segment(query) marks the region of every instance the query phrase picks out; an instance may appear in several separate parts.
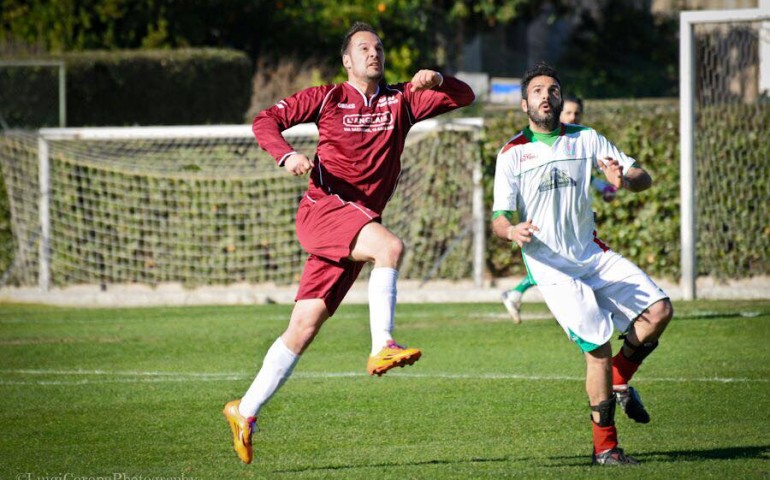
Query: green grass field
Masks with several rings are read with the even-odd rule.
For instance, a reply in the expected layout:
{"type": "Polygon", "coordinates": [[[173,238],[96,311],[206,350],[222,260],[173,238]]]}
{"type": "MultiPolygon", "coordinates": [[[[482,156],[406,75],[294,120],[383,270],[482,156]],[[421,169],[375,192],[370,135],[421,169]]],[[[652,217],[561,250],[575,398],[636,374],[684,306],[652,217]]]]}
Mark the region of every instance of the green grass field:
{"type": "Polygon", "coordinates": [[[622,446],[644,464],[626,469],[590,467],[591,433],[583,384],[584,358],[539,304],[525,304],[525,313],[540,318],[514,326],[500,304],[399,305],[396,338],[401,342],[422,348],[425,356],[414,366],[369,378],[363,369],[369,350],[368,315],[366,306],[343,305],[298,364],[294,375],[261,412],[260,431],[255,437],[256,463],[246,466],[237,461],[221,410],[225,402],[244,393],[267,349],[285,327],[291,306],[118,309],[78,309],[0,304],[0,479],[152,478],[221,479],[250,478],[413,478],[417,479],[474,478],[631,478],[650,479],[707,478],[769,478],[770,462],[770,301],[675,303],[677,314],[659,348],[634,379],[653,418],[649,425],[636,425],[619,412],[616,419],[622,446]]]}

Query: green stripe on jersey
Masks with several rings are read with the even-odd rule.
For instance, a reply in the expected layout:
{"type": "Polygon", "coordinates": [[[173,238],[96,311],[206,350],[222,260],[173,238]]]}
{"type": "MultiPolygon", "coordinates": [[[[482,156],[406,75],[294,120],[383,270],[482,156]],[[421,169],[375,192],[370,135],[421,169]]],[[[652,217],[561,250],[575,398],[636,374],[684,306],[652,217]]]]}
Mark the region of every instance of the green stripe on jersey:
{"type": "Polygon", "coordinates": [[[569,328],[569,333],[570,339],[576,343],[581,350],[586,353],[595,350],[601,346],[586,341],[579,337],[569,328]]]}
{"type": "Polygon", "coordinates": [[[566,134],[570,134],[590,129],[590,127],[588,127],[580,125],[568,124],[564,124],[566,134]]]}
{"type": "Polygon", "coordinates": [[[513,223],[514,219],[514,211],[510,211],[505,210],[501,211],[494,211],[492,215],[492,219],[493,221],[499,217],[504,216],[509,222],[513,223]]]}

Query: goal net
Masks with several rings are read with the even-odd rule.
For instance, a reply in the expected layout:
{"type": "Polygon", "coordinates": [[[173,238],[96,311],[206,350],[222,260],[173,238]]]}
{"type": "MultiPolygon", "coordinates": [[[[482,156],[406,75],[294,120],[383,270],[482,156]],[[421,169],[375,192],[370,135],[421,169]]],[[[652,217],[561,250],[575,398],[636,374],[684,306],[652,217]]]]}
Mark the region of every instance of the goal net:
{"type": "MultiPolygon", "coordinates": [[[[258,147],[248,126],[45,129],[38,135],[27,132],[7,132],[0,137],[0,162],[9,197],[17,258],[7,280],[17,285],[65,286],[75,284],[180,283],[190,287],[241,282],[287,284],[297,282],[306,256],[295,238],[294,213],[307,184],[307,177],[292,177],[258,147]]],[[[473,175],[480,162],[479,119],[426,122],[417,125],[409,135],[402,159],[402,173],[397,192],[384,214],[384,224],[406,241],[409,251],[401,270],[402,278],[471,278],[472,268],[473,175]]],[[[314,125],[301,125],[284,133],[295,149],[312,155],[318,135],[314,125]]]]}
{"type": "Polygon", "coordinates": [[[770,178],[767,174],[770,162],[770,11],[751,10],[684,12],[681,18],[681,93],[682,120],[680,125],[682,162],[682,265],[683,294],[687,300],[695,297],[695,280],[697,276],[709,276],[717,279],[740,278],[770,274],[770,208],[770,178]]]}

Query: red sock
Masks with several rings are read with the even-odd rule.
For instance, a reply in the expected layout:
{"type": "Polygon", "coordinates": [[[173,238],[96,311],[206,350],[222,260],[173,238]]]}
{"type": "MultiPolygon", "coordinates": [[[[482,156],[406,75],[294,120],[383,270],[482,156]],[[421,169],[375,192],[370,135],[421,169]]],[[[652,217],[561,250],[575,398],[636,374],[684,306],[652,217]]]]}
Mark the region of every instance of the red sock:
{"type": "Polygon", "coordinates": [[[613,425],[605,427],[602,427],[592,421],[593,429],[593,435],[594,453],[598,454],[607,450],[615,448],[618,444],[616,427],[613,425]]]}
{"type": "Polygon", "coordinates": [[[628,384],[632,377],[639,367],[640,364],[632,362],[624,355],[622,349],[612,358],[612,385],[623,385],[628,384]]]}

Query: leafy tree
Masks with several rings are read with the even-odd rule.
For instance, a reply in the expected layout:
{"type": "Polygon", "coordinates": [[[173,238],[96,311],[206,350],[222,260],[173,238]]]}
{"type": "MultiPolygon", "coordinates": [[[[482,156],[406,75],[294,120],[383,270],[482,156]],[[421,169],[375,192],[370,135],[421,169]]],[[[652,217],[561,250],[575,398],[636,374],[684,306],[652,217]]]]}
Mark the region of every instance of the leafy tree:
{"type": "Polygon", "coordinates": [[[164,0],[0,0],[0,43],[33,45],[52,53],[90,49],[168,48],[209,46],[234,48],[247,51],[253,59],[265,57],[277,60],[288,56],[304,60],[316,58],[338,69],[340,40],[353,21],[364,21],[371,24],[383,35],[387,50],[389,80],[402,79],[421,66],[452,67],[461,53],[466,38],[475,31],[511,21],[522,11],[538,3],[533,0],[449,0],[434,2],[427,0],[299,0],[295,1],[211,0],[200,2],[164,0]]]}
{"type": "Polygon", "coordinates": [[[195,46],[231,47],[252,52],[257,52],[262,32],[270,36],[273,2],[245,0],[210,0],[203,2],[164,0],[0,0],[0,42],[39,45],[47,51],[55,53],[91,49],[169,48],[195,46]]]}
{"type": "Polygon", "coordinates": [[[608,1],[602,10],[602,16],[598,19],[588,15],[583,15],[580,28],[575,31],[568,50],[559,65],[562,75],[569,80],[570,92],[588,98],[648,97],[675,96],[677,92],[678,24],[673,18],[655,17],[648,9],[629,1],[608,1]]]}
{"type": "MultiPolygon", "coordinates": [[[[534,0],[332,0],[218,0],[195,1],[159,0],[0,0],[0,46],[27,44],[44,51],[56,53],[74,50],[199,47],[227,47],[246,51],[254,59],[269,59],[275,63],[288,57],[320,63],[342,76],[339,58],[340,40],[351,23],[358,20],[370,23],[381,33],[385,42],[389,81],[406,79],[419,67],[456,68],[460,63],[463,47],[471,35],[540,13],[543,2],[534,0]]],[[[640,2],[603,0],[599,19],[586,15],[571,41],[566,57],[559,65],[574,87],[574,93],[593,98],[671,95],[675,90],[677,44],[675,22],[654,17],[640,2]]],[[[573,12],[581,4],[572,0],[552,0],[554,18],[573,12]]]]}

